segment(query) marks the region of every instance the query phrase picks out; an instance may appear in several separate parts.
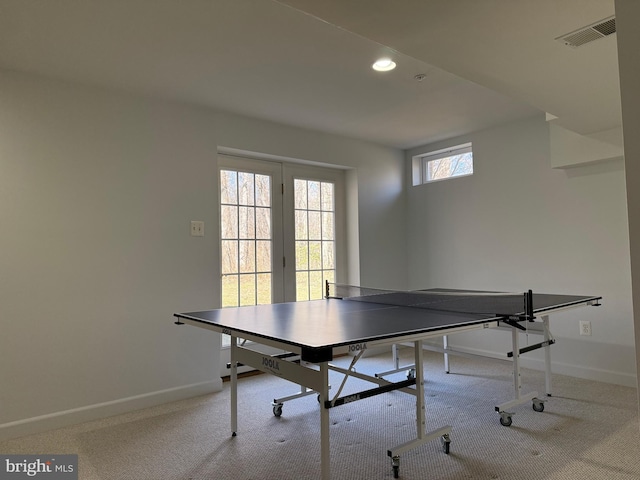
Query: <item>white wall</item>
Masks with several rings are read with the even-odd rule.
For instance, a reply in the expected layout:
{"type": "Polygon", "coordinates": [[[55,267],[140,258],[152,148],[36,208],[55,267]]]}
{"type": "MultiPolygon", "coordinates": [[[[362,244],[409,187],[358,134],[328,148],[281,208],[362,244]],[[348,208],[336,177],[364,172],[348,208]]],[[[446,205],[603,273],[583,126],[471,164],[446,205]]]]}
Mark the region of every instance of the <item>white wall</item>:
{"type": "Polygon", "coordinates": [[[173,312],[212,308],[219,304],[216,150],[221,146],[352,167],[349,177],[358,181],[361,281],[375,284],[384,275],[391,283],[403,287],[406,281],[403,242],[403,153],[375,145],[187,106],[59,82],[0,70],[0,317],[3,328],[0,340],[0,439],[220,389],[218,334],[173,325],[173,312]],[[189,220],[205,220],[207,235],[203,238],[189,236],[189,220]]]}
{"type": "MultiPolygon", "coordinates": [[[[616,21],[618,28],[617,38],[623,121],[627,199],[629,215],[629,230],[631,253],[633,299],[635,318],[635,333],[636,345],[640,345],[640,217],[638,213],[640,209],[640,138],[638,134],[640,127],[640,93],[637,87],[640,81],[640,60],[637,53],[640,42],[640,32],[637,27],[640,16],[640,3],[635,0],[616,0],[616,21]]],[[[636,350],[637,367],[640,372],[640,349],[636,350]]]]}
{"type": "MultiPolygon", "coordinates": [[[[411,179],[411,158],[415,155],[466,142],[473,142],[474,172],[472,176],[411,187],[408,193],[409,288],[441,287],[486,289],[593,295],[603,295],[602,307],[583,308],[560,313],[552,317],[552,329],[558,344],[551,350],[555,372],[635,386],[635,357],[631,301],[629,244],[623,160],[565,169],[551,169],[549,154],[549,127],[542,116],[524,120],[448,141],[413,149],[407,153],[406,176],[411,179]],[[578,336],[580,319],[591,320],[593,333],[592,337],[578,336]]],[[[498,355],[509,350],[510,338],[509,333],[481,332],[451,337],[452,343],[463,348],[498,355]]],[[[529,366],[538,366],[539,352],[535,352],[529,366]]],[[[530,344],[539,341],[539,337],[531,337],[530,344]]]]}

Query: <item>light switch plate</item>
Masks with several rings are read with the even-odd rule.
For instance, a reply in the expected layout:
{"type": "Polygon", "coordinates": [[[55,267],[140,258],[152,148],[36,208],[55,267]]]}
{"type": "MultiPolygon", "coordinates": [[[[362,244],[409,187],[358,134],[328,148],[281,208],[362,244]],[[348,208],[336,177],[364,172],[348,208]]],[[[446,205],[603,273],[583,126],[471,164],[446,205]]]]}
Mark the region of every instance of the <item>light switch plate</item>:
{"type": "Polygon", "coordinates": [[[202,221],[191,221],[191,236],[204,236],[204,222],[202,221]]]}

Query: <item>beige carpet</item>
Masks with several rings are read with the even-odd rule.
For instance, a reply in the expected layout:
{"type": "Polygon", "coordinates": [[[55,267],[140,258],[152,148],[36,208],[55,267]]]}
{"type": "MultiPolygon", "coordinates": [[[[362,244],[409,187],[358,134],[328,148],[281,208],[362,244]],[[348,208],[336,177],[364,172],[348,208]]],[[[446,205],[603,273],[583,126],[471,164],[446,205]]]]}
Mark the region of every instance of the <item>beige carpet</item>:
{"type": "MultiPolygon", "coordinates": [[[[637,393],[634,389],[554,375],[554,396],[548,399],[543,413],[534,412],[529,404],[516,407],[512,427],[502,427],[493,406],[512,398],[511,364],[506,362],[453,357],[451,375],[443,373],[441,355],[425,352],[427,417],[427,429],[452,424],[451,454],[444,454],[438,441],[433,441],[402,456],[400,470],[401,479],[500,479],[504,480],[573,479],[640,479],[640,426],[637,413],[637,393]]],[[[285,403],[282,418],[272,414],[271,399],[298,391],[296,386],[267,374],[240,379],[239,436],[231,438],[229,423],[229,383],[222,392],[20,439],[0,443],[0,453],[79,453],[80,478],[84,480],[284,480],[319,479],[319,417],[315,395],[285,403]]],[[[331,409],[331,457],[332,479],[393,479],[390,460],[386,454],[387,449],[415,437],[415,398],[397,391],[331,409]]],[[[358,371],[372,373],[390,368],[390,355],[365,358],[358,363],[358,371]]],[[[541,372],[523,370],[523,391],[543,391],[544,379],[541,372]]],[[[343,394],[356,391],[365,383],[350,379],[343,394]]],[[[341,377],[334,375],[331,383],[337,387],[341,377]]]]}

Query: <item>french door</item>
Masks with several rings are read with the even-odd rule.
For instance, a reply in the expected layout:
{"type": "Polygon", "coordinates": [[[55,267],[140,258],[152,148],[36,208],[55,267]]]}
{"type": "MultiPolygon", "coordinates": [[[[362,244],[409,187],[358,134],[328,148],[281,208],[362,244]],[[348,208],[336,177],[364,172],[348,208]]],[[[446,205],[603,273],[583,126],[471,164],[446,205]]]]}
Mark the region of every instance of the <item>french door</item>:
{"type": "Polygon", "coordinates": [[[285,165],[283,169],[283,178],[285,186],[284,209],[285,220],[283,226],[286,258],[291,259],[285,266],[285,301],[304,301],[324,298],[326,281],[334,282],[346,275],[344,236],[344,191],[343,172],[335,169],[324,169],[299,165],[285,165]]]}
{"type": "Polygon", "coordinates": [[[284,284],[282,268],[277,268],[275,259],[283,257],[283,243],[279,233],[282,229],[282,195],[278,191],[282,183],[282,168],[279,164],[232,157],[219,156],[220,192],[220,262],[222,281],[221,307],[232,307],[280,302],[284,300],[284,284]]]}
{"type": "MultiPolygon", "coordinates": [[[[336,282],[336,275],[344,270],[343,249],[340,239],[344,221],[340,208],[344,201],[342,171],[325,169],[220,155],[219,160],[220,248],[221,300],[222,308],[282,302],[319,299],[324,296],[324,281],[336,282]]],[[[230,337],[222,334],[222,376],[228,375],[230,337]]],[[[277,353],[266,349],[264,353],[277,353]]]]}

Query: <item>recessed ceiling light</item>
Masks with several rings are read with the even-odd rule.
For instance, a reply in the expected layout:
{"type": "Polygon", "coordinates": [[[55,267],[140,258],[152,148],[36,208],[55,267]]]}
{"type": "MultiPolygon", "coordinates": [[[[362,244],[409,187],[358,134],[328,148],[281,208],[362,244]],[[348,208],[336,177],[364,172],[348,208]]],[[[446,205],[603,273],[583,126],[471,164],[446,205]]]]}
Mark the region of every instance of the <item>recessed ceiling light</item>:
{"type": "Polygon", "coordinates": [[[384,72],[392,70],[396,67],[396,63],[391,60],[392,59],[387,58],[384,58],[377,60],[372,66],[373,69],[380,72],[384,72]]]}

